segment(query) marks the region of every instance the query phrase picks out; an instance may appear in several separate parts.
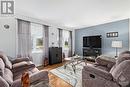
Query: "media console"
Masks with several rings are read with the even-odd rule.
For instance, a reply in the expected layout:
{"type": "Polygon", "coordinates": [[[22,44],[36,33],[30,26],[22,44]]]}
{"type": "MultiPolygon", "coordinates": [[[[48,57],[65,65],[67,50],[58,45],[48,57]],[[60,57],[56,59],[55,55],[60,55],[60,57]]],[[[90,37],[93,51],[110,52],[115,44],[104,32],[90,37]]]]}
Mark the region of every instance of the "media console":
{"type": "Polygon", "coordinates": [[[96,57],[100,55],[101,55],[101,48],[88,48],[84,47],[83,50],[83,56],[91,56],[96,57]]]}

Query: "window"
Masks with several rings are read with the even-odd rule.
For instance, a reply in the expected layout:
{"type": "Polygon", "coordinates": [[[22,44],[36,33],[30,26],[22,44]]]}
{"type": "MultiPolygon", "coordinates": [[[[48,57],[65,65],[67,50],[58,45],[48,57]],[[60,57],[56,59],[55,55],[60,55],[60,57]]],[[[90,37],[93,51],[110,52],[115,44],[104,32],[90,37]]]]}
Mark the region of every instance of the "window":
{"type": "MultiPolygon", "coordinates": [[[[69,57],[72,56],[72,32],[70,31],[64,30],[60,30],[59,28],[59,34],[61,35],[58,35],[62,37],[58,37],[62,39],[62,51],[65,55],[65,57],[69,57]]],[[[60,41],[61,41],[61,40],[60,39],[60,41]]]]}
{"type": "Polygon", "coordinates": [[[31,33],[32,47],[32,52],[42,52],[43,48],[43,26],[39,24],[31,23],[31,33]]]}
{"type": "Polygon", "coordinates": [[[69,42],[70,36],[69,31],[65,30],[63,30],[63,37],[64,35],[63,40],[63,46],[65,50],[68,49],[69,49],[69,42]]]}

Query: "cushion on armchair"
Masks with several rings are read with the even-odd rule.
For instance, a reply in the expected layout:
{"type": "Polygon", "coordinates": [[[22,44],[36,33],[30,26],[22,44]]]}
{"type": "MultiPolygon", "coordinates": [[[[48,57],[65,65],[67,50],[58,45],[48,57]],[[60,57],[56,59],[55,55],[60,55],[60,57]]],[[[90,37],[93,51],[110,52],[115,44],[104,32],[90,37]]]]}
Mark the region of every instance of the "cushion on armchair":
{"type": "MultiPolygon", "coordinates": [[[[4,80],[5,82],[6,80],[6,84],[7,82],[10,86],[12,84],[13,80],[13,75],[10,69],[6,68],[5,69],[5,65],[2,59],[0,59],[0,77],[1,75],[4,80]]],[[[3,81],[3,80],[2,79],[2,81],[3,81]]],[[[1,86],[0,85],[0,87],[1,87],[1,86]]],[[[3,87],[3,86],[2,85],[2,87],[3,87]]]]}
{"type": "Polygon", "coordinates": [[[19,79],[15,80],[12,84],[11,87],[22,87],[21,79],[19,79]]]}
{"type": "Polygon", "coordinates": [[[110,72],[111,74],[116,67],[117,66],[122,62],[126,60],[130,60],[130,51],[125,51],[121,53],[120,52],[119,56],[116,61],[116,64],[111,68],[110,72]]]}
{"type": "Polygon", "coordinates": [[[0,75],[0,87],[9,87],[9,85],[0,75]]]}
{"type": "Polygon", "coordinates": [[[13,82],[13,75],[11,71],[7,68],[4,69],[4,73],[3,77],[8,83],[10,86],[13,82]]]}
{"type": "Polygon", "coordinates": [[[5,65],[2,59],[0,59],[0,76],[3,76],[4,72],[5,65]]]}
{"type": "Polygon", "coordinates": [[[12,69],[12,63],[11,63],[6,55],[7,54],[4,54],[1,50],[0,52],[0,58],[4,61],[5,65],[5,67],[8,67],[6,68],[12,69]]]}
{"type": "Polygon", "coordinates": [[[130,51],[125,51],[121,53],[120,52],[118,59],[117,57],[116,66],[122,62],[122,61],[126,60],[130,60],[130,51]]]}
{"type": "Polygon", "coordinates": [[[125,86],[129,84],[130,82],[130,74],[129,76],[130,72],[130,60],[126,60],[122,62],[117,66],[115,68],[111,73],[113,77],[118,83],[124,87],[125,86]]]}

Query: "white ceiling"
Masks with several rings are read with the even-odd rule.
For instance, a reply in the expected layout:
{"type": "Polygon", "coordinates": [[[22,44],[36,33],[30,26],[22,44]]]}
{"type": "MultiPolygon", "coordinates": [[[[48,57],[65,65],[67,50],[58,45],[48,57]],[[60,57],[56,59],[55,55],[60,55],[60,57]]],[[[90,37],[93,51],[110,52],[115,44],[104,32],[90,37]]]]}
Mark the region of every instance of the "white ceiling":
{"type": "Polygon", "coordinates": [[[95,25],[109,22],[123,19],[128,18],[130,18],[130,0],[15,0],[15,5],[16,13],[19,14],[35,18],[40,19],[53,24],[70,28],[79,28],[91,26],[95,25]]]}

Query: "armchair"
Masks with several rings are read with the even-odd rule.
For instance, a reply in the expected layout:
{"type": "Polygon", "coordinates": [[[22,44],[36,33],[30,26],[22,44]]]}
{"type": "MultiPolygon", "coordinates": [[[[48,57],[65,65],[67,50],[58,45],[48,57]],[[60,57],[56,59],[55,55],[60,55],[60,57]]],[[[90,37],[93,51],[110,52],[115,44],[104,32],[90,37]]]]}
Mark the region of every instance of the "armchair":
{"type": "Polygon", "coordinates": [[[82,81],[83,85],[82,83],[83,87],[119,87],[113,80],[112,82],[113,78],[111,74],[111,73],[108,72],[95,67],[85,66],[82,72],[83,72],[82,75],[83,80],[82,81]]]}
{"type": "Polygon", "coordinates": [[[86,66],[84,67],[82,76],[83,80],[82,83],[83,81],[83,87],[127,87],[125,86],[129,85],[130,81],[130,74],[129,76],[130,70],[130,60],[126,60],[124,61],[117,66],[111,73],[95,67],[86,66]]]}
{"type": "Polygon", "coordinates": [[[96,64],[98,65],[93,64],[95,65],[91,66],[84,66],[84,67],[82,71],[82,83],[83,87],[128,87],[129,84],[130,86],[130,74],[129,76],[130,70],[130,51],[125,51],[121,53],[120,54],[115,63],[115,65],[113,64],[112,68],[109,68],[111,70],[105,70],[104,68],[100,68],[103,67],[108,68],[109,62],[108,64],[108,62],[102,63],[102,64],[101,66],[99,60],[98,60],[96,64]],[[100,64],[101,67],[99,67],[100,64]]]}
{"type": "Polygon", "coordinates": [[[26,71],[31,70],[36,67],[35,66],[29,59],[30,58],[20,58],[12,59],[8,59],[11,58],[4,53],[5,52],[0,51],[0,57],[3,61],[5,63],[5,67],[9,69],[11,69],[12,73],[13,71],[14,76],[18,76],[22,74],[22,73],[26,71]]]}
{"type": "Polygon", "coordinates": [[[22,75],[24,72],[28,72],[29,74],[30,81],[31,85],[35,85],[39,83],[43,83],[42,85],[46,84],[44,83],[48,84],[49,80],[48,76],[48,72],[46,71],[39,71],[36,67],[28,58],[24,58],[22,59],[18,58],[14,60],[12,60],[10,61],[8,57],[7,55],[6,57],[6,54],[0,51],[0,87],[22,87],[21,83],[21,79],[22,75]]]}

